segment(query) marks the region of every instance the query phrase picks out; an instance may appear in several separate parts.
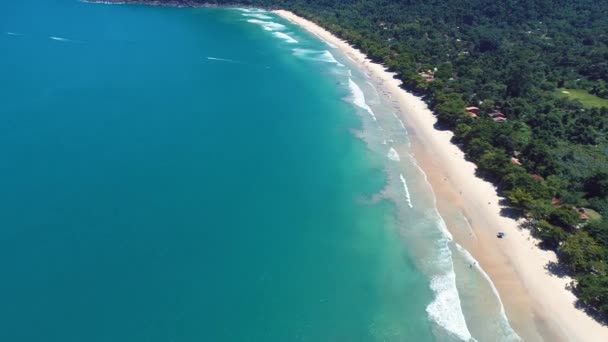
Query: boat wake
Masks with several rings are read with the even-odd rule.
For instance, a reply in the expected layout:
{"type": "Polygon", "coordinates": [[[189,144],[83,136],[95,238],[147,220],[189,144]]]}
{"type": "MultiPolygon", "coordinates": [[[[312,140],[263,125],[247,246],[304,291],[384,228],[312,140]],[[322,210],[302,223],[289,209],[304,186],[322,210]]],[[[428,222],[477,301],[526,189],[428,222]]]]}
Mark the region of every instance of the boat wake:
{"type": "Polygon", "coordinates": [[[80,43],[80,41],[70,39],[62,37],[54,36],[49,36],[49,39],[56,41],[63,42],[80,43]]]}
{"type": "Polygon", "coordinates": [[[211,57],[209,56],[205,58],[208,60],[223,62],[238,64],[246,64],[244,63],[239,61],[228,59],[221,58],[215,57],[211,57]]]}

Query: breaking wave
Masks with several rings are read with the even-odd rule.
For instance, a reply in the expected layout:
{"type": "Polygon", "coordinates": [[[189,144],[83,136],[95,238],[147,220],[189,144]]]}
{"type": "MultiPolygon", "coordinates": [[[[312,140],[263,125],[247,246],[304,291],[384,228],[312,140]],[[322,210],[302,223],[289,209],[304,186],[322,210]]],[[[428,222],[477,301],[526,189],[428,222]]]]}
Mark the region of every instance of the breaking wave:
{"type": "Polygon", "coordinates": [[[282,32],[273,32],[273,35],[278,38],[282,39],[289,43],[298,43],[298,41],[292,37],[282,32]]]}
{"type": "Polygon", "coordinates": [[[315,54],[321,54],[323,51],[307,49],[299,48],[296,48],[292,49],[294,55],[297,56],[307,56],[315,54]]]}
{"type": "Polygon", "coordinates": [[[264,20],[269,20],[273,18],[269,16],[264,14],[258,13],[243,13],[242,16],[249,17],[251,17],[264,20]]]}
{"type": "Polygon", "coordinates": [[[391,160],[396,161],[400,161],[400,157],[396,150],[392,147],[391,147],[388,152],[387,157],[391,160]]]}
{"type": "Polygon", "coordinates": [[[497,289],[488,274],[481,267],[475,258],[464,248],[458,244],[455,245],[457,249],[465,258],[469,264],[474,266],[482,275],[487,281],[490,285],[493,292],[499,304],[500,318],[500,322],[502,327],[513,339],[521,341],[521,337],[513,330],[508,321],[505,311],[504,307],[497,289]]]}
{"type": "Polygon", "coordinates": [[[449,246],[453,239],[452,235],[449,231],[445,222],[437,209],[437,200],[434,192],[426,174],[419,165],[413,155],[409,154],[411,160],[413,164],[420,172],[423,176],[425,182],[431,190],[434,211],[437,218],[436,225],[443,237],[436,242],[436,249],[440,251],[438,257],[433,264],[439,273],[432,277],[430,286],[435,295],[434,300],[427,306],[426,310],[430,319],[446,330],[460,339],[466,341],[472,340],[472,336],[467,326],[462,309],[459,294],[456,285],[456,281],[453,261],[451,252],[449,246]]]}
{"type": "Polygon", "coordinates": [[[284,30],[285,26],[281,24],[275,22],[256,19],[248,19],[247,22],[255,24],[262,26],[264,30],[271,31],[284,30]]]}
{"type": "Polygon", "coordinates": [[[335,67],[337,68],[333,68],[329,71],[333,74],[336,75],[343,77],[348,77],[348,78],[352,77],[352,72],[350,69],[346,69],[341,67],[335,67]]]}
{"type": "Polygon", "coordinates": [[[363,92],[359,86],[350,78],[349,79],[349,88],[350,88],[353,100],[353,103],[357,106],[365,110],[371,115],[374,120],[375,122],[376,118],[374,113],[367,103],[365,101],[365,97],[363,92]]]}
{"type": "Polygon", "coordinates": [[[304,49],[296,48],[292,50],[294,55],[300,57],[310,60],[336,64],[341,67],[344,67],[344,65],[337,61],[333,55],[329,51],[325,50],[318,50],[304,49]]]}
{"type": "Polygon", "coordinates": [[[405,179],[401,173],[400,175],[400,179],[403,185],[405,191],[406,199],[407,202],[409,207],[412,208],[413,208],[412,202],[411,201],[411,197],[409,191],[409,187],[408,189],[407,183],[405,179]]]}
{"type": "Polygon", "coordinates": [[[447,238],[442,241],[438,241],[439,254],[439,258],[434,264],[443,271],[438,275],[434,276],[431,280],[430,288],[435,294],[435,299],[427,306],[426,310],[429,317],[440,326],[464,341],[469,341],[472,337],[469,331],[462,311],[460,299],[458,291],[456,287],[456,277],[453,266],[452,254],[449,248],[447,238]]]}
{"type": "Polygon", "coordinates": [[[334,63],[338,65],[343,67],[344,65],[337,61],[335,58],[329,51],[325,50],[322,54],[320,60],[330,63],[334,63]]]}
{"type": "Polygon", "coordinates": [[[237,10],[248,13],[268,13],[267,11],[262,9],[256,8],[236,8],[237,10]]]}

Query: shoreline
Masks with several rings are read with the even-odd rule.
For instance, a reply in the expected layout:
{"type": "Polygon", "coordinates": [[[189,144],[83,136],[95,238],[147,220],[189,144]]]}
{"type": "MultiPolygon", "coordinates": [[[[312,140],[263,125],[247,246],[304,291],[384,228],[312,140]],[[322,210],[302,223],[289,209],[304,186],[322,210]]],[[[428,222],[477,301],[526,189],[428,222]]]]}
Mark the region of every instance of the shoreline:
{"type": "MultiPolygon", "coordinates": [[[[170,0],[166,1],[154,0],[78,0],[82,3],[116,5],[139,5],[161,7],[191,8],[261,8],[258,6],[253,6],[251,5],[234,3],[229,6],[217,4],[196,2],[197,1],[183,0],[170,0]]],[[[271,7],[266,10],[273,10],[271,7]]]]}
{"type": "MultiPolygon", "coordinates": [[[[400,110],[398,115],[406,125],[413,143],[414,156],[426,174],[436,196],[438,209],[442,216],[449,217],[448,213],[461,210],[470,223],[476,238],[451,230],[456,242],[464,247],[478,262],[491,279],[499,293],[512,328],[526,341],[548,340],[553,341],[571,340],[608,341],[608,329],[581,310],[575,307],[576,296],[565,288],[572,280],[568,277],[557,277],[546,268],[548,263],[558,261],[554,252],[541,250],[537,245],[538,241],[531,236],[529,231],[520,229],[518,221],[501,215],[501,200],[492,184],[475,176],[475,165],[465,159],[464,153],[451,142],[452,132],[435,130],[436,118],[421,99],[401,88],[401,81],[394,78],[395,74],[387,71],[384,66],[370,61],[365,54],[316,24],[289,11],[275,9],[274,13],[310,32],[334,46],[370,77],[371,81],[391,95],[391,100],[396,101],[400,110]],[[506,232],[506,239],[497,239],[496,234],[500,231],[506,232]]],[[[447,220],[448,229],[451,223],[447,220]]]]}
{"type": "MultiPolygon", "coordinates": [[[[608,328],[575,306],[576,298],[566,287],[573,279],[556,275],[547,270],[547,263],[558,261],[554,252],[541,250],[537,245],[538,241],[530,235],[529,231],[520,229],[518,221],[501,215],[501,198],[492,184],[475,176],[476,165],[466,160],[463,152],[450,141],[454,133],[435,129],[436,118],[422,99],[401,88],[401,82],[382,65],[371,61],[365,54],[318,25],[289,11],[264,8],[308,31],[337,49],[357,67],[369,76],[374,85],[390,94],[390,99],[398,105],[400,118],[406,126],[412,141],[413,155],[426,175],[437,200],[437,208],[443,218],[449,218],[449,214],[460,210],[468,221],[476,238],[472,239],[469,235],[450,229],[455,241],[470,253],[489,277],[499,294],[511,326],[525,341],[608,341],[608,328]],[[503,230],[507,235],[505,239],[497,239],[496,234],[503,230]]],[[[229,6],[181,0],[162,1],[152,0],[80,0],[85,3],[141,5],[188,8],[260,8],[260,6],[242,5],[235,3],[229,6]]],[[[448,229],[453,224],[446,219],[448,229]]]]}

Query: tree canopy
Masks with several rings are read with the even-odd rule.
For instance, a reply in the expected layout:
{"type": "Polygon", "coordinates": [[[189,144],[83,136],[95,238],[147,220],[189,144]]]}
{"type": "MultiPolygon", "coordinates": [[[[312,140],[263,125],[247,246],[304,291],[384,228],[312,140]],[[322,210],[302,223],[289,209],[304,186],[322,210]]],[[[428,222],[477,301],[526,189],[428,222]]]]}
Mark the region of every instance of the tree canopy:
{"type": "Polygon", "coordinates": [[[368,0],[202,0],[201,2],[223,5],[234,4],[287,9],[319,24],[363,51],[371,58],[396,72],[407,90],[425,96],[443,126],[455,132],[455,140],[471,160],[477,164],[479,175],[495,183],[513,206],[538,222],[534,231],[546,247],[553,248],[576,280],[575,291],[583,302],[604,313],[608,313],[608,226],[605,219],[587,223],[579,208],[583,206],[608,216],[608,108],[581,103],[574,98],[560,95],[563,89],[571,89],[608,99],[608,2],[593,0],[368,0]],[[477,107],[474,117],[464,109],[469,106],[477,107]]]}

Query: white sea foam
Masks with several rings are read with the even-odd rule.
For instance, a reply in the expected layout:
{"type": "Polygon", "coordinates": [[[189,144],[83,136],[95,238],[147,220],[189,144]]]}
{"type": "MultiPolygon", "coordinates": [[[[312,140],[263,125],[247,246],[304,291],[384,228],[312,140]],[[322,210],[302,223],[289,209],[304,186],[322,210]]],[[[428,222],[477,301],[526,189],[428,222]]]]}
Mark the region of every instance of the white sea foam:
{"type": "Polygon", "coordinates": [[[282,39],[289,43],[298,43],[298,41],[292,37],[282,32],[273,32],[273,35],[278,38],[282,39]]]}
{"type": "Polygon", "coordinates": [[[388,152],[387,157],[391,160],[396,161],[400,161],[400,157],[396,150],[392,147],[391,147],[388,152]]]}
{"type": "Polygon", "coordinates": [[[403,185],[406,197],[406,200],[410,208],[413,208],[413,205],[411,201],[411,197],[409,191],[409,187],[408,189],[407,183],[405,179],[401,173],[400,175],[400,179],[403,185]]]}
{"type": "Polygon", "coordinates": [[[359,86],[350,78],[349,79],[349,88],[350,88],[353,100],[353,103],[357,106],[365,110],[371,115],[375,122],[376,119],[375,115],[371,108],[369,106],[365,101],[365,97],[363,92],[359,86]]]}
{"type": "Polygon", "coordinates": [[[267,13],[267,11],[262,9],[256,8],[236,8],[237,10],[248,13],[267,13]]]}
{"type": "Polygon", "coordinates": [[[499,294],[494,284],[488,274],[481,267],[477,261],[468,251],[458,244],[455,244],[458,250],[465,258],[469,264],[475,266],[475,267],[489,283],[494,294],[499,304],[500,318],[501,323],[504,329],[508,331],[509,335],[515,340],[521,341],[521,337],[513,330],[508,321],[505,311],[504,306],[502,302],[499,294]]]}
{"type": "Polygon", "coordinates": [[[340,76],[349,77],[349,78],[352,77],[352,72],[350,69],[346,69],[339,67],[341,68],[335,68],[331,70],[332,72],[333,73],[340,76]]]}
{"type": "Polygon", "coordinates": [[[247,22],[257,24],[263,27],[264,30],[270,31],[274,31],[281,30],[285,29],[285,26],[281,24],[275,22],[256,19],[248,19],[247,22]]]}
{"type": "Polygon", "coordinates": [[[24,34],[22,34],[13,32],[6,32],[6,35],[16,36],[20,36],[24,34]]]}
{"type": "Polygon", "coordinates": [[[308,49],[299,48],[296,48],[292,49],[294,55],[297,56],[306,56],[316,54],[321,54],[323,51],[308,49]]]}
{"type": "Polygon", "coordinates": [[[329,63],[334,63],[338,65],[343,67],[344,65],[338,62],[335,58],[330,52],[326,50],[326,51],[323,52],[321,59],[329,63]]]}
{"type": "MultiPolygon", "coordinates": [[[[338,67],[330,69],[330,72],[335,75],[343,77],[348,78],[352,77],[352,73],[350,69],[346,69],[341,67],[338,67]]],[[[339,84],[347,84],[345,83],[339,82],[341,83],[339,84]]]]}
{"type": "Polygon", "coordinates": [[[242,16],[255,18],[265,20],[269,20],[273,18],[269,16],[264,14],[258,13],[243,13],[242,16]]]}
{"type": "Polygon", "coordinates": [[[292,50],[294,55],[305,59],[335,64],[341,67],[344,67],[344,65],[337,61],[334,57],[329,51],[325,50],[314,50],[308,49],[294,48],[292,50]]]}
{"type": "Polygon", "coordinates": [[[453,267],[451,251],[450,251],[446,240],[440,248],[440,258],[438,261],[440,267],[444,268],[443,273],[432,277],[430,286],[435,294],[435,299],[427,306],[426,311],[430,318],[440,326],[464,341],[470,341],[472,337],[469,331],[462,311],[461,304],[456,284],[455,273],[453,267]]]}
{"type": "Polygon", "coordinates": [[[93,1],[81,0],[82,2],[87,3],[103,4],[108,5],[123,5],[128,4],[125,2],[119,2],[103,1],[97,2],[99,1],[93,1]]]}
{"type": "Polygon", "coordinates": [[[437,220],[436,224],[444,238],[437,241],[437,246],[440,252],[438,257],[435,262],[435,266],[439,269],[439,274],[434,276],[431,281],[431,288],[435,294],[435,299],[427,306],[426,310],[429,318],[448,331],[462,340],[467,341],[473,340],[466,323],[462,309],[460,299],[456,285],[454,268],[452,254],[448,244],[454,239],[437,208],[437,200],[434,192],[426,174],[419,165],[413,155],[409,154],[411,160],[415,167],[419,170],[428,186],[431,190],[433,201],[433,205],[437,220]]]}
{"type": "Polygon", "coordinates": [[[465,320],[458,291],[456,285],[456,279],[451,250],[450,252],[449,244],[452,238],[443,219],[439,214],[435,206],[438,217],[437,226],[445,237],[436,242],[439,251],[439,255],[435,262],[435,266],[439,269],[439,274],[432,277],[430,287],[435,294],[434,300],[427,306],[426,310],[430,319],[463,341],[469,341],[473,340],[465,320]]]}

